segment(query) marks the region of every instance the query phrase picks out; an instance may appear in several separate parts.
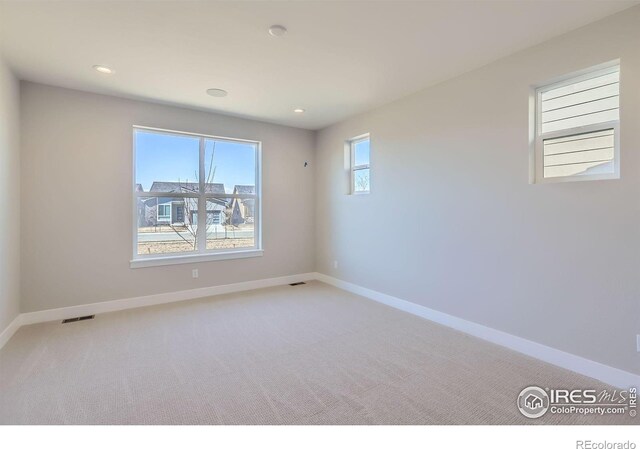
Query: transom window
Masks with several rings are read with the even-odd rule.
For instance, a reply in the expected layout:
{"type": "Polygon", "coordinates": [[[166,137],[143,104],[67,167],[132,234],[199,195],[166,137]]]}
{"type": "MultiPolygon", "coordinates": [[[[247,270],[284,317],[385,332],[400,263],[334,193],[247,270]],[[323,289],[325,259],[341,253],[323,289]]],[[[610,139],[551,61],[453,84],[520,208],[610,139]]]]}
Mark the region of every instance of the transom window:
{"type": "Polygon", "coordinates": [[[575,76],[536,89],[536,139],[535,143],[536,181],[561,180],[611,179],[619,177],[619,104],[620,86],[619,82],[620,68],[619,63],[575,76]]]}
{"type": "Polygon", "coordinates": [[[261,255],[259,178],[260,172],[260,143],[256,142],[134,127],[134,246],[132,267],[146,266],[261,255]]]}
{"type": "Polygon", "coordinates": [[[351,157],[351,194],[365,194],[370,192],[370,138],[368,134],[349,140],[350,153],[351,157]]]}

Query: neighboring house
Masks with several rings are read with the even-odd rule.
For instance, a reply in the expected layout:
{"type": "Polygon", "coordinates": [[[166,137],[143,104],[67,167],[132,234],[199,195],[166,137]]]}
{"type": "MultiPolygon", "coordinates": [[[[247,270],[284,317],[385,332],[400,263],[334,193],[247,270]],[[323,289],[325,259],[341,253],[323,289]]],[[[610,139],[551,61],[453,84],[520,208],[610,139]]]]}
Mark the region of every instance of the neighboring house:
{"type": "MultiPolygon", "coordinates": [[[[230,211],[231,216],[230,221],[232,225],[236,226],[245,223],[253,223],[255,215],[255,199],[252,198],[248,199],[243,199],[233,198],[230,206],[231,212],[230,211]]],[[[233,194],[255,194],[255,186],[241,185],[236,185],[233,190],[233,194]]]]}
{"type": "MultiPolygon", "coordinates": [[[[197,198],[175,198],[158,196],[160,197],[138,198],[138,221],[140,227],[156,226],[161,224],[180,226],[197,225],[198,215],[198,209],[197,198]]],[[[224,224],[227,219],[227,212],[228,200],[211,198],[207,200],[206,208],[207,212],[207,225],[224,224]]],[[[197,192],[198,183],[166,182],[154,182],[149,191],[160,194],[165,193],[190,193],[197,192]]],[[[205,192],[225,194],[224,185],[219,183],[210,183],[205,185],[205,192]]]]}

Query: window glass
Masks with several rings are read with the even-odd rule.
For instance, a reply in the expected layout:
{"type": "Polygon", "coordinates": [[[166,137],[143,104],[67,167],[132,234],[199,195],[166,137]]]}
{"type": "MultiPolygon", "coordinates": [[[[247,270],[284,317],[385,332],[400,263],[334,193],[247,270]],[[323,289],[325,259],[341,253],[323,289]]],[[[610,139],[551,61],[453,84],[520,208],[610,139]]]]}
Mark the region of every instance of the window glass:
{"type": "Polygon", "coordinates": [[[137,202],[137,214],[136,218],[137,238],[136,255],[157,255],[175,253],[194,253],[197,249],[197,227],[189,219],[188,211],[197,210],[198,198],[174,198],[152,197],[138,197],[137,202]]]}
{"type": "Polygon", "coordinates": [[[368,169],[360,169],[354,171],[354,192],[365,192],[369,191],[369,185],[370,181],[369,178],[369,174],[370,170],[368,169]]]}
{"type": "Polygon", "coordinates": [[[199,156],[199,138],[195,137],[154,132],[136,131],[135,136],[136,158],[135,165],[136,185],[146,192],[197,192],[198,188],[199,156]]]}
{"type": "Polygon", "coordinates": [[[247,203],[254,203],[256,199],[244,199],[234,198],[224,202],[222,199],[207,199],[207,224],[206,243],[207,249],[212,250],[246,249],[255,247],[255,217],[253,214],[253,207],[247,207],[247,203]]]}
{"type": "Polygon", "coordinates": [[[253,142],[233,141],[202,136],[175,134],[137,129],[134,136],[135,152],[135,183],[134,190],[136,209],[135,217],[136,239],[134,258],[151,257],[166,254],[232,252],[237,249],[258,249],[257,229],[259,225],[257,180],[258,144],[253,142]],[[201,192],[200,179],[205,186],[201,192]]]}
{"type": "Polygon", "coordinates": [[[354,144],[354,166],[367,165],[371,162],[369,160],[370,156],[370,143],[369,138],[365,140],[359,141],[354,144]]]}
{"type": "Polygon", "coordinates": [[[243,186],[255,191],[256,165],[256,148],[254,144],[239,142],[205,139],[205,178],[207,185],[207,190],[213,193],[222,193],[233,194],[235,186],[243,186]]]}
{"type": "Polygon", "coordinates": [[[620,91],[620,65],[614,65],[607,68],[596,70],[549,85],[537,89],[535,158],[536,162],[535,172],[537,180],[565,178],[565,180],[578,179],[610,179],[619,177],[618,142],[620,91]]]}
{"type": "Polygon", "coordinates": [[[348,141],[351,154],[351,193],[355,194],[365,193],[369,193],[370,189],[370,140],[368,136],[353,139],[348,141]]]}

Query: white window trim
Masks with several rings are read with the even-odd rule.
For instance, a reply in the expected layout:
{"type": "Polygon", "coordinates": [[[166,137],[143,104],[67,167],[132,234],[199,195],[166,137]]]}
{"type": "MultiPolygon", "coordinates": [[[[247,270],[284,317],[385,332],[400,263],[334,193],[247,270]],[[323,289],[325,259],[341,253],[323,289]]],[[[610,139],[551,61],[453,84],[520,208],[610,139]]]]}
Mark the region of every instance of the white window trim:
{"type": "Polygon", "coordinates": [[[261,175],[262,159],[262,143],[258,141],[225,137],[135,125],[132,132],[132,193],[132,205],[133,209],[132,222],[132,231],[133,253],[130,262],[130,268],[139,268],[210,261],[234,259],[262,256],[264,252],[262,246],[262,179],[261,175]],[[172,135],[182,135],[200,138],[200,152],[199,156],[200,172],[204,172],[204,139],[213,139],[221,141],[238,142],[252,144],[256,146],[255,175],[255,195],[237,194],[206,194],[204,186],[205,180],[200,178],[200,189],[198,194],[175,194],[167,192],[137,192],[136,187],[136,157],[135,134],[137,130],[172,135]],[[206,226],[197,226],[197,236],[198,248],[192,252],[178,252],[165,254],[141,255],[137,254],[138,239],[137,224],[137,199],[145,197],[157,197],[198,198],[198,217],[204,216],[206,221],[206,200],[210,198],[236,198],[240,199],[249,198],[254,199],[254,246],[237,249],[219,250],[206,250],[206,226]]]}
{"type": "MultiPolygon", "coordinates": [[[[615,60],[603,64],[556,78],[550,82],[532,87],[530,93],[530,171],[529,182],[540,184],[566,182],[586,181],[620,179],[620,120],[606,122],[545,133],[541,132],[540,114],[541,108],[541,96],[544,92],[606,74],[618,69],[622,74],[620,60],[615,60]],[[568,176],[548,178],[544,178],[544,167],[543,140],[600,131],[608,130],[613,128],[614,134],[614,169],[613,173],[568,176]]],[[[620,82],[620,98],[622,98],[622,82],[620,82]]]]}
{"type": "Polygon", "coordinates": [[[369,160],[369,164],[363,164],[356,166],[355,163],[355,146],[356,144],[369,139],[370,144],[370,134],[368,133],[353,138],[348,140],[349,149],[350,155],[350,191],[351,195],[365,195],[370,194],[371,190],[371,170],[370,166],[371,158],[371,147],[370,145],[369,160]],[[365,191],[355,191],[355,172],[363,169],[369,169],[369,190],[365,191]]]}
{"type": "Polygon", "coordinates": [[[245,258],[258,257],[263,256],[264,251],[261,249],[249,249],[247,250],[236,250],[231,252],[207,253],[173,253],[167,256],[140,259],[130,260],[130,268],[140,268],[194,263],[245,258]]]}

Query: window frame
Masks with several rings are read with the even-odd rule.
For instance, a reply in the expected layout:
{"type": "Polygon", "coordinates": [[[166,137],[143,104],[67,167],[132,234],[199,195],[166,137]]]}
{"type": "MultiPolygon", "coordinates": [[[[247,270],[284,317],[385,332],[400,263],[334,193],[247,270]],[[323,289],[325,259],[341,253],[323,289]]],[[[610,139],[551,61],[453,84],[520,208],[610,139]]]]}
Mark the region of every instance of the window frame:
{"type": "Polygon", "coordinates": [[[130,268],[139,268],[220,260],[254,257],[263,256],[262,235],[262,145],[261,141],[218,136],[137,125],[133,125],[132,130],[132,196],[133,202],[132,231],[133,253],[130,262],[130,268]],[[221,194],[205,192],[205,181],[203,176],[199,176],[199,193],[151,192],[139,192],[136,188],[136,135],[137,131],[169,135],[195,137],[199,139],[199,173],[205,173],[205,141],[209,139],[254,145],[255,151],[255,194],[221,194]],[[198,200],[196,231],[196,242],[197,247],[194,251],[144,255],[138,254],[138,202],[139,198],[194,198],[198,200]],[[221,199],[254,199],[254,246],[237,249],[224,249],[214,250],[206,248],[206,206],[207,200],[216,198],[221,199]],[[200,220],[204,221],[205,226],[200,225],[200,220]]]}
{"type": "Polygon", "coordinates": [[[370,134],[366,133],[350,139],[347,142],[349,146],[350,158],[350,191],[351,195],[366,195],[371,193],[371,143],[370,134]],[[369,163],[356,166],[355,163],[355,147],[358,143],[369,140],[369,163]],[[365,191],[356,191],[355,186],[355,172],[359,170],[363,170],[368,168],[369,172],[369,189],[365,191]]]}
{"type": "MultiPolygon", "coordinates": [[[[620,60],[615,60],[565,75],[554,79],[549,82],[532,87],[530,97],[531,130],[530,139],[530,183],[550,183],[620,179],[620,118],[617,120],[598,123],[542,133],[542,94],[551,90],[563,87],[615,72],[620,73],[619,88],[619,98],[622,98],[622,73],[620,60]],[[544,141],[556,138],[567,137],[596,132],[607,130],[613,130],[614,140],[613,173],[588,174],[584,175],[574,175],[544,178],[544,141]]],[[[621,111],[620,105],[617,111],[621,111]]]]}

